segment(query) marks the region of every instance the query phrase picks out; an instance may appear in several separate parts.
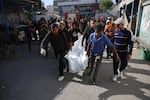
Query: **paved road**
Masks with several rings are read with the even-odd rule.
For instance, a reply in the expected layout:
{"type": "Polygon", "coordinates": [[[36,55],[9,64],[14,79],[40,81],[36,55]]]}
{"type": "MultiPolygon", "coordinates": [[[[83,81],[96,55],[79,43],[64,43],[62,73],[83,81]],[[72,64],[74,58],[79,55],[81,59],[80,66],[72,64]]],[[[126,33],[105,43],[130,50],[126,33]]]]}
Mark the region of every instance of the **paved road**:
{"type": "Polygon", "coordinates": [[[112,82],[111,79],[113,74],[112,67],[112,61],[104,58],[97,77],[97,81],[98,85],[97,86],[93,85],[89,85],[88,80],[83,79],[82,75],[83,71],[77,74],[73,74],[65,73],[65,79],[62,83],[57,81],[58,71],[58,65],[56,60],[54,57],[52,50],[50,49],[49,58],[45,58],[39,55],[39,50],[38,45],[34,43],[31,53],[28,53],[26,45],[23,45],[18,48],[17,51],[16,57],[10,60],[0,60],[0,100],[150,100],[150,61],[144,61],[140,59],[140,50],[134,49],[134,53],[132,58],[127,69],[124,74],[125,78],[117,83],[112,82]]]}

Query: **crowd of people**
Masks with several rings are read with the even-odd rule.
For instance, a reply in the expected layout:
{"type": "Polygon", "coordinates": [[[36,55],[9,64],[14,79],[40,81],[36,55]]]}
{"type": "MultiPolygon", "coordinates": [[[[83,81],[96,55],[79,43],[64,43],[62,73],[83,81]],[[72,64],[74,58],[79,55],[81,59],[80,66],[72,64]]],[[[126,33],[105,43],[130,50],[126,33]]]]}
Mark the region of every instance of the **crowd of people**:
{"type": "Polygon", "coordinates": [[[131,32],[124,26],[125,22],[123,17],[121,17],[115,20],[109,17],[105,20],[102,16],[99,20],[94,20],[96,19],[90,18],[91,19],[87,20],[84,18],[79,21],[68,19],[70,20],[56,20],[52,22],[52,23],[48,25],[44,22],[41,26],[40,34],[41,38],[41,51],[45,51],[45,55],[48,56],[47,53],[47,49],[49,41],[50,42],[54,50],[56,58],[58,59],[59,65],[59,74],[58,81],[62,81],[64,78],[64,69],[69,66],[67,66],[68,62],[65,58],[65,56],[70,49],[74,46],[74,44],[78,39],[78,34],[83,35],[82,41],[81,44],[85,49],[87,53],[88,58],[88,65],[83,74],[85,76],[89,76],[93,73],[91,82],[92,84],[96,84],[96,76],[98,72],[103,56],[103,53],[105,49],[106,44],[107,46],[107,59],[112,58],[113,60],[113,64],[114,74],[113,81],[117,81],[118,79],[122,77],[124,69],[125,69],[127,65],[132,53],[133,43],[131,35],[131,32]],[[46,30],[47,27],[47,32],[46,30]]]}
{"type": "Polygon", "coordinates": [[[96,19],[92,17],[87,19],[88,18],[84,17],[79,20],[69,18],[67,19],[52,19],[52,18],[48,21],[47,21],[43,18],[40,19],[37,23],[37,24],[34,23],[30,20],[27,21],[25,30],[26,38],[28,44],[28,48],[29,52],[31,52],[31,48],[32,38],[34,37],[35,42],[39,37],[39,41],[41,50],[41,54],[45,55],[43,56],[48,56],[48,45],[50,42],[53,49],[57,60],[58,58],[59,68],[59,74],[58,81],[62,81],[65,77],[64,76],[64,69],[68,69],[66,70],[69,71],[68,65],[68,61],[65,57],[65,56],[69,50],[71,50],[75,43],[78,39],[79,34],[83,36],[81,43],[81,45],[85,48],[86,54],[88,57],[88,65],[84,71],[82,76],[89,76],[93,73],[91,82],[92,84],[96,84],[96,77],[103,57],[103,53],[105,49],[106,44],[107,46],[107,57],[108,59],[112,58],[113,64],[114,74],[113,81],[117,81],[118,79],[122,77],[124,69],[125,69],[128,63],[128,61],[131,57],[132,52],[133,44],[131,33],[125,26],[125,21],[123,17],[122,17],[115,19],[108,17],[109,18],[100,17],[96,19]],[[38,35],[37,33],[38,30],[38,35]]]}

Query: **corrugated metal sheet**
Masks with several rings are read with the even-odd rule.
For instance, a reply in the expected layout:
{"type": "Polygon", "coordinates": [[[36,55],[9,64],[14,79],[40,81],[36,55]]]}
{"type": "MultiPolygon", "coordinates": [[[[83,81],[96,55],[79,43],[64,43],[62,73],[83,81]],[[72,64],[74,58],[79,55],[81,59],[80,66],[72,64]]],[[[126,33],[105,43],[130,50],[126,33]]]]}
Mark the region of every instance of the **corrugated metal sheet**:
{"type": "Polygon", "coordinates": [[[36,2],[36,0],[3,0],[4,7],[7,9],[11,9],[20,8],[26,7],[31,5],[29,4],[35,4],[36,2]]]}

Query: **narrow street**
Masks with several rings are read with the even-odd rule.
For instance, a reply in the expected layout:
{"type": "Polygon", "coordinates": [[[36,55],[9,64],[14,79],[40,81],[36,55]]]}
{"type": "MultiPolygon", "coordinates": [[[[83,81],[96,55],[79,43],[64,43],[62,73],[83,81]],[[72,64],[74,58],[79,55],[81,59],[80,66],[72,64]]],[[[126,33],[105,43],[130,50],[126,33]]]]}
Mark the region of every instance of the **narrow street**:
{"type": "Polygon", "coordinates": [[[48,58],[42,57],[39,53],[39,47],[37,43],[33,44],[31,53],[27,52],[27,47],[25,43],[17,48],[16,56],[12,59],[8,60],[0,60],[0,100],[149,100],[150,96],[150,61],[144,61],[140,59],[140,49],[134,48],[132,59],[129,64],[124,74],[124,79],[119,81],[116,83],[111,81],[112,75],[113,75],[112,60],[108,59],[105,59],[105,54],[104,57],[103,62],[100,67],[99,73],[97,77],[97,81],[98,85],[89,85],[88,80],[84,79],[81,72],[77,74],[73,74],[65,73],[65,80],[61,82],[57,82],[58,72],[58,65],[53,53],[52,49],[50,49],[48,58]]]}

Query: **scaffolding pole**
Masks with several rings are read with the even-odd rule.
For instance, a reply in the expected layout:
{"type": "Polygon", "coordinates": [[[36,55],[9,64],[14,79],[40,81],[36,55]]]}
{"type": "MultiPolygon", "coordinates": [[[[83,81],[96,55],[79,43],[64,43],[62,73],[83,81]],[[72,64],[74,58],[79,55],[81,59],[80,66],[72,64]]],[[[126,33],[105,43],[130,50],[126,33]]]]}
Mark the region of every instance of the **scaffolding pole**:
{"type": "Polygon", "coordinates": [[[8,20],[6,15],[6,11],[4,7],[3,0],[0,0],[1,10],[2,22],[4,26],[5,24],[6,30],[6,32],[9,32],[8,20]]]}
{"type": "Polygon", "coordinates": [[[133,0],[132,5],[131,12],[130,23],[132,23],[133,18],[134,6],[134,0],[133,0]]]}
{"type": "Polygon", "coordinates": [[[34,5],[32,3],[31,8],[32,20],[35,21],[36,19],[35,18],[34,5]]]}

